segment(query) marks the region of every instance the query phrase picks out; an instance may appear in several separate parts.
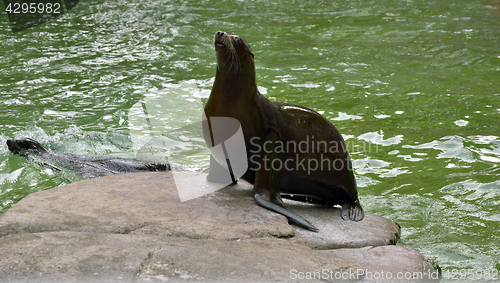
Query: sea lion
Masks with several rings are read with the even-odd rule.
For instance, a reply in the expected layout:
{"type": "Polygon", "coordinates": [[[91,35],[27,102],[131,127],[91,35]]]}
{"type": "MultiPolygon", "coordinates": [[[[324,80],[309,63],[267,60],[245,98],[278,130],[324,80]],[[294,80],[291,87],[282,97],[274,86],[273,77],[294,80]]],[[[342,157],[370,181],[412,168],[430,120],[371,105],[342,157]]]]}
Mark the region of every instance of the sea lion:
{"type": "Polygon", "coordinates": [[[61,171],[61,169],[51,164],[53,163],[76,172],[86,178],[92,178],[116,174],[157,171],[169,171],[175,168],[178,170],[181,166],[176,164],[168,163],[159,163],[145,162],[115,157],[95,156],[82,155],[62,153],[53,151],[43,146],[38,142],[29,138],[20,138],[16,139],[8,139],[6,142],[9,150],[14,153],[34,161],[40,161],[45,166],[57,171],[61,171]]]}
{"type": "MultiPolygon", "coordinates": [[[[300,216],[284,208],[282,197],[297,200],[333,206],[342,205],[341,216],[345,220],[361,221],[365,216],[359,201],[355,176],[350,164],[351,160],[342,136],[332,123],[315,111],[304,107],[291,104],[271,101],[260,94],[257,87],[254,60],[254,56],[248,43],[238,35],[219,31],[215,33],[213,42],[218,62],[215,79],[211,93],[204,109],[205,117],[230,117],[239,120],[243,132],[248,160],[248,169],[241,178],[253,184],[255,200],[259,205],[283,215],[293,222],[312,231],[319,231],[316,227],[300,216]],[[322,166],[312,168],[314,164],[322,166]]],[[[219,167],[212,158],[210,166],[209,181],[212,174],[212,164],[215,169],[219,167]]],[[[205,140],[210,144],[209,138],[206,133],[209,129],[204,129],[205,140]]]]}

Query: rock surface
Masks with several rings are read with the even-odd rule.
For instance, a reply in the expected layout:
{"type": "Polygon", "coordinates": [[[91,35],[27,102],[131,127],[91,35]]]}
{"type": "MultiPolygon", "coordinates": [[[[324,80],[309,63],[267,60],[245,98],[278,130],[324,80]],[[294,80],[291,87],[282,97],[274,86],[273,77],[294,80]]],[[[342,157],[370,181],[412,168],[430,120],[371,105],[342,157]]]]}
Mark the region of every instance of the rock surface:
{"type": "Polygon", "coordinates": [[[440,276],[439,270],[435,269],[418,250],[405,246],[382,246],[374,247],[370,246],[356,249],[340,249],[330,250],[327,252],[335,254],[344,258],[349,259],[361,265],[364,277],[364,281],[375,282],[386,281],[382,279],[394,279],[400,281],[429,281],[438,280],[440,276]],[[414,270],[420,270],[417,272],[414,270]]]}
{"type": "MultiPolygon", "coordinates": [[[[393,245],[399,237],[399,227],[394,221],[368,214],[362,222],[342,221],[338,209],[287,202],[287,207],[305,217],[320,229],[319,234],[289,225],[286,218],[256,205],[253,199],[251,185],[243,181],[199,198],[181,202],[172,173],[134,173],[87,180],[29,195],[15,205],[0,218],[0,277],[3,282],[29,282],[36,281],[59,282],[139,282],[146,281],[161,282],[166,280],[254,282],[293,281],[315,275],[315,279],[330,279],[351,273],[350,279],[368,279],[364,276],[353,278],[352,274],[359,270],[402,270],[415,272],[432,271],[424,258],[417,250],[393,245]]],[[[183,172],[185,180],[203,187],[207,184],[204,173],[183,172]]]]}

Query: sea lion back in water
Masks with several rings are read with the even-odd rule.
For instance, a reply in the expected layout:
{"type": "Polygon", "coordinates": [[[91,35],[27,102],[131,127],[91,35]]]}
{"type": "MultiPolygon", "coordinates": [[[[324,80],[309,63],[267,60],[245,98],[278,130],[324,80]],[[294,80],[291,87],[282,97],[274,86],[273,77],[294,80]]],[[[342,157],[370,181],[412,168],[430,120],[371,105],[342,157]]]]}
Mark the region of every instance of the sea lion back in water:
{"type": "MultiPolygon", "coordinates": [[[[205,107],[205,116],[209,119],[213,117],[230,117],[239,120],[243,132],[246,148],[249,168],[242,178],[254,185],[254,198],[259,205],[283,215],[297,224],[310,230],[317,231],[316,227],[300,216],[284,208],[283,202],[281,197],[327,205],[342,205],[341,217],[345,220],[361,221],[365,216],[359,201],[356,182],[349,155],[343,137],[332,124],[317,112],[307,108],[290,104],[270,101],[259,93],[257,88],[254,61],[254,56],[248,43],[238,35],[217,31],[214,36],[214,44],[218,62],[215,80],[210,96],[205,107]],[[320,166],[311,169],[313,163],[320,166]]],[[[219,167],[212,158],[209,179],[212,174],[212,167],[219,167]]],[[[208,129],[203,129],[207,144],[211,144],[207,135],[208,129]]]]}

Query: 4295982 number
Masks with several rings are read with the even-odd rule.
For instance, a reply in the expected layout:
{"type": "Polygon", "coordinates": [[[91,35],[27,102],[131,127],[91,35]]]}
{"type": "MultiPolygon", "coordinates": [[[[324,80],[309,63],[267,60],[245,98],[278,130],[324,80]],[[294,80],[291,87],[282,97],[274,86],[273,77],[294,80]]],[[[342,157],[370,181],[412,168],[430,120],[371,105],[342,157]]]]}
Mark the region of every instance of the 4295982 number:
{"type": "Polygon", "coordinates": [[[456,280],[460,279],[465,280],[494,280],[494,281],[499,279],[499,271],[495,269],[449,269],[444,272],[443,277],[448,280],[456,280]]]}
{"type": "Polygon", "coordinates": [[[63,11],[60,3],[9,3],[6,8],[7,13],[16,14],[59,14],[63,11]]]}

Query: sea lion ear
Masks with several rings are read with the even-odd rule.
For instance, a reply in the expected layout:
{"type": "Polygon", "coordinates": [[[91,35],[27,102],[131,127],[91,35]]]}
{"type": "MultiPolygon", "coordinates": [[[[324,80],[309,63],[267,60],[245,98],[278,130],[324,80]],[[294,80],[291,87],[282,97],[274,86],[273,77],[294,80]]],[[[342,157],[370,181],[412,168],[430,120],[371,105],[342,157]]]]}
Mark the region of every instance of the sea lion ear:
{"type": "Polygon", "coordinates": [[[251,55],[253,59],[254,57],[254,56],[253,52],[250,51],[250,55],[251,55]]]}

